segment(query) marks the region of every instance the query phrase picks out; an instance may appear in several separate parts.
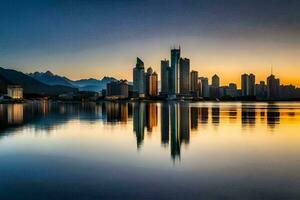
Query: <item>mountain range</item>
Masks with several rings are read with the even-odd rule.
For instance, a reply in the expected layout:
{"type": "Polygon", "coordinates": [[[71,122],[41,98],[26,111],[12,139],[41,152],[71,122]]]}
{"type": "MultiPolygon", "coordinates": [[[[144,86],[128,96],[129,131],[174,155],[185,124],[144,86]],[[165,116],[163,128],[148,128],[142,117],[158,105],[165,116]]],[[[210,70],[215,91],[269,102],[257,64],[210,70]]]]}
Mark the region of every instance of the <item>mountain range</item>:
{"type": "Polygon", "coordinates": [[[9,69],[5,69],[0,67],[0,93],[6,93],[6,89],[8,85],[18,85],[22,86],[24,94],[30,94],[51,95],[57,95],[63,93],[71,92],[75,92],[79,90],[78,89],[62,85],[51,85],[43,83],[21,72],[15,70],[9,69]]]}
{"type": "Polygon", "coordinates": [[[47,72],[38,72],[30,73],[27,75],[45,84],[52,85],[52,86],[56,85],[65,86],[69,87],[76,88],[80,91],[89,91],[100,92],[101,90],[106,88],[107,83],[112,82],[110,81],[114,81],[118,80],[112,77],[102,77],[104,78],[97,80],[99,79],[90,78],[90,79],[70,80],[69,78],[62,76],[56,75],[49,71],[45,71],[47,72]]]}
{"type": "Polygon", "coordinates": [[[99,92],[103,89],[106,88],[106,84],[112,81],[116,81],[116,79],[111,77],[105,77],[101,79],[95,79],[91,78],[89,79],[71,80],[67,77],[56,75],[49,71],[43,72],[38,72],[30,73],[26,74],[16,70],[1,68],[0,66],[0,93],[6,93],[7,85],[13,85],[11,84],[21,85],[23,88],[24,94],[56,95],[69,92],[86,91],[90,91],[99,92]]]}

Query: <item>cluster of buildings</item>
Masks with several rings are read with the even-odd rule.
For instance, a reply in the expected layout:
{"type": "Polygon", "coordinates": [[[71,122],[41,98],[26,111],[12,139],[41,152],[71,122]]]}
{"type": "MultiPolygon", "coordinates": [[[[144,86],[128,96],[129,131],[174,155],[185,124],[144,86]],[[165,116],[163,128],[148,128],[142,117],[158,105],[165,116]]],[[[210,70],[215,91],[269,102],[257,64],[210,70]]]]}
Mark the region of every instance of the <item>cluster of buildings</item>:
{"type": "Polygon", "coordinates": [[[277,100],[300,99],[300,89],[292,85],[280,85],[280,80],[271,73],[266,82],[264,80],[256,84],[255,74],[245,74],[241,75],[241,87],[239,90],[236,83],[231,83],[225,86],[220,86],[220,77],[216,74],[211,77],[211,81],[210,83],[209,78],[200,76],[197,71],[191,70],[190,65],[190,59],[181,57],[181,48],[172,48],[171,51],[170,61],[166,59],[161,60],[160,89],[160,93],[158,90],[158,75],[150,67],[145,71],[144,62],[138,57],[133,72],[133,85],[128,84],[127,81],[122,80],[110,83],[107,86],[107,92],[106,94],[108,98],[145,98],[176,99],[203,99],[214,100],[218,99],[231,100],[277,100]]]}
{"type": "Polygon", "coordinates": [[[23,98],[23,88],[19,85],[8,85],[7,88],[7,94],[1,95],[0,96],[0,101],[2,102],[14,100],[22,100],[23,98]]]}

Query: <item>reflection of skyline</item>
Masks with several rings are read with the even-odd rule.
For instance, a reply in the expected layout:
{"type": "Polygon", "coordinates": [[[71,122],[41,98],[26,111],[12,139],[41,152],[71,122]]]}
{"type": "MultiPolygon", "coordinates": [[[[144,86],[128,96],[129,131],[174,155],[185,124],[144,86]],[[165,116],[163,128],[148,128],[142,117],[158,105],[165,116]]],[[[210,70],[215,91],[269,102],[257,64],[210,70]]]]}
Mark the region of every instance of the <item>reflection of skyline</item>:
{"type": "MultiPolygon", "coordinates": [[[[103,121],[115,126],[119,122],[125,127],[127,123],[132,123],[138,149],[140,149],[145,139],[145,131],[149,133],[160,131],[160,142],[164,148],[169,148],[172,160],[180,159],[181,155],[181,144],[189,145],[191,138],[191,134],[198,133],[197,130],[201,129],[206,129],[209,125],[216,126],[220,126],[225,123],[234,124],[240,123],[242,128],[253,128],[257,123],[266,124],[268,128],[275,129],[280,123],[281,118],[297,119],[299,113],[292,108],[280,107],[275,104],[260,105],[243,103],[239,106],[225,106],[213,104],[212,105],[202,104],[190,106],[190,103],[179,103],[175,102],[158,104],[156,103],[136,102],[132,103],[128,102],[103,102],[98,104],[94,103],[72,104],[41,102],[40,103],[22,104],[0,105],[0,130],[1,132],[10,127],[31,126],[36,129],[50,131],[61,126],[71,120],[78,120],[92,124],[91,122],[103,121]],[[160,130],[155,129],[160,126],[160,130]]],[[[15,129],[9,129],[6,134],[13,131],[15,129]]]]}

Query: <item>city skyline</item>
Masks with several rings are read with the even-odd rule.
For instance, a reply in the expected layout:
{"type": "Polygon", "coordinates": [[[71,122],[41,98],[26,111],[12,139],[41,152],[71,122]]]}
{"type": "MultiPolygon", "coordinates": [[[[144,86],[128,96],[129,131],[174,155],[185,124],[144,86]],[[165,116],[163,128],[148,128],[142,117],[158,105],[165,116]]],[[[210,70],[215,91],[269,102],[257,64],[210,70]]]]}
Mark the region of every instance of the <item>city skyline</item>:
{"type": "Polygon", "coordinates": [[[252,1],[229,1],[225,2],[204,0],[200,1],[186,1],[176,0],[171,4],[167,1],[116,1],[112,2],[108,1],[91,2],[85,1],[48,1],[4,2],[1,8],[0,33],[1,57],[0,66],[7,67],[26,72],[43,71],[49,70],[55,73],[75,79],[88,78],[99,78],[107,75],[122,79],[132,80],[132,75],[125,72],[131,69],[136,55],[145,61],[145,67],[152,67],[155,72],[160,70],[160,60],[168,57],[168,47],[180,44],[185,54],[191,61],[190,65],[192,69],[198,71],[200,76],[211,77],[217,71],[222,78],[221,85],[235,82],[240,85],[239,75],[243,73],[254,73],[258,80],[264,80],[273,65],[274,74],[280,75],[283,84],[291,83],[300,87],[300,82],[297,76],[300,72],[300,64],[298,59],[300,42],[298,36],[300,32],[299,24],[298,1],[278,1],[274,0],[270,2],[252,1]],[[143,16],[138,15],[137,9],[142,12],[143,16]]]}

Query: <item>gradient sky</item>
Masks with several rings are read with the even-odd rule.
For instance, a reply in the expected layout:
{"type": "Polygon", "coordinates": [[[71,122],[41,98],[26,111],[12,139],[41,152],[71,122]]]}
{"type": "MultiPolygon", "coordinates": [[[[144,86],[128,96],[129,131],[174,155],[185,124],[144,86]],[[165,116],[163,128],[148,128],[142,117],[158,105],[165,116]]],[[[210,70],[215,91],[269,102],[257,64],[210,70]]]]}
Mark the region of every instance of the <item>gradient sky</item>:
{"type": "Polygon", "coordinates": [[[198,0],[197,1],[179,0],[119,1],[115,0],[99,1],[77,0],[64,1],[58,0],[47,1],[17,0],[1,1],[0,14],[0,66],[16,69],[24,72],[43,71],[50,70],[57,74],[64,75],[72,79],[87,78],[91,77],[100,78],[106,75],[132,80],[132,68],[137,56],[143,59],[147,67],[151,66],[160,73],[160,59],[169,58],[169,46],[181,44],[183,57],[191,58],[191,69],[199,71],[200,75],[210,77],[216,72],[221,78],[221,84],[236,82],[240,85],[240,75],[245,72],[257,74],[257,81],[264,80],[269,73],[272,64],[276,75],[280,77],[283,83],[292,83],[300,86],[300,47],[300,0],[198,0]]]}

